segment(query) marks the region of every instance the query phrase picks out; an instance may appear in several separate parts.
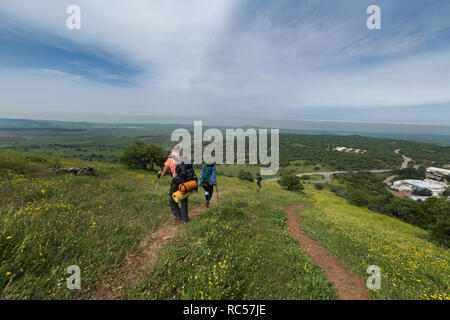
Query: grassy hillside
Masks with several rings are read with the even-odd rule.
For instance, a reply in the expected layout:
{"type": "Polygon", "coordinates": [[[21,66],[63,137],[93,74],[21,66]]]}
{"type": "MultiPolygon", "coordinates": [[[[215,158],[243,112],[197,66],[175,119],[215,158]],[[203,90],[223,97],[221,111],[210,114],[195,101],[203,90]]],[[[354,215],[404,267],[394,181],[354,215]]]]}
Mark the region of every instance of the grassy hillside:
{"type": "Polygon", "coordinates": [[[346,262],[352,271],[367,278],[366,269],[368,265],[377,265],[382,270],[382,289],[372,293],[374,298],[379,299],[450,299],[450,287],[449,250],[435,245],[429,241],[430,235],[424,230],[382,214],[378,214],[366,209],[350,205],[347,201],[327,191],[318,191],[308,186],[307,192],[313,204],[307,208],[299,210],[299,214],[302,220],[303,228],[310,236],[316,239],[336,257],[346,262]]]}
{"type": "MultiPolygon", "coordinates": [[[[255,299],[335,299],[336,290],[323,272],[298,246],[287,230],[283,208],[296,202],[309,202],[311,206],[299,212],[305,231],[347,264],[352,271],[363,276],[368,264],[378,265],[383,272],[382,290],[373,294],[373,298],[448,298],[448,251],[429,243],[427,232],[373,212],[352,206],[326,191],[318,191],[308,186],[304,195],[282,191],[278,184],[265,182],[259,194],[254,184],[219,175],[220,202],[196,217],[187,225],[176,225],[172,220],[167,204],[169,178],[162,178],[152,214],[148,216],[148,208],[156,178],[154,173],[126,169],[118,165],[86,162],[28,155],[2,151],[0,158],[0,299],[63,299],[102,298],[100,287],[106,284],[124,287],[117,294],[117,298],[158,299],[255,299]],[[154,262],[133,270],[123,269],[131,255],[138,255],[150,247],[141,244],[154,242],[153,233],[168,226],[177,230],[174,237],[154,252],[154,262]],[[94,176],[71,176],[47,173],[45,168],[69,165],[92,165],[97,170],[94,176]],[[71,291],[66,288],[66,267],[77,264],[82,269],[82,291],[71,291]]],[[[203,202],[203,196],[200,192],[190,198],[190,209],[195,211],[203,202]]]]}

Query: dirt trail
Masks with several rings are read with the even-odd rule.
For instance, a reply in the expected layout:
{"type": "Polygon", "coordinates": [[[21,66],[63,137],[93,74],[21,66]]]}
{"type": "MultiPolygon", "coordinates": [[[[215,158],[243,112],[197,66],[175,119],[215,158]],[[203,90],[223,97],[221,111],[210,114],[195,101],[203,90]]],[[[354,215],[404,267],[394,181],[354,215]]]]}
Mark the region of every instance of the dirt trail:
{"type": "Polygon", "coordinates": [[[298,216],[296,212],[296,209],[306,206],[308,204],[302,203],[285,208],[287,216],[287,221],[291,235],[301,243],[301,250],[305,251],[317,265],[323,269],[330,281],[333,282],[338,291],[338,300],[368,300],[370,295],[366,287],[365,281],[357,275],[353,275],[344,268],[344,263],[333,257],[329,254],[327,250],[320,247],[320,243],[316,240],[310,238],[301,230],[298,216]]]}
{"type": "MultiPolygon", "coordinates": [[[[100,280],[100,284],[92,295],[93,299],[108,300],[121,299],[125,299],[129,298],[128,293],[132,291],[135,282],[145,271],[150,269],[156,260],[159,251],[171,241],[175,241],[175,237],[180,229],[188,226],[181,222],[175,221],[169,211],[168,213],[168,221],[148,237],[143,240],[140,244],[141,251],[137,254],[128,254],[125,259],[125,262],[120,266],[109,272],[105,278],[100,280]],[[108,281],[108,279],[118,279],[114,282],[108,281]]],[[[189,217],[192,218],[197,216],[204,212],[207,208],[203,206],[199,206],[189,212],[189,217]]],[[[214,196],[211,203],[214,203],[214,196]]]]}

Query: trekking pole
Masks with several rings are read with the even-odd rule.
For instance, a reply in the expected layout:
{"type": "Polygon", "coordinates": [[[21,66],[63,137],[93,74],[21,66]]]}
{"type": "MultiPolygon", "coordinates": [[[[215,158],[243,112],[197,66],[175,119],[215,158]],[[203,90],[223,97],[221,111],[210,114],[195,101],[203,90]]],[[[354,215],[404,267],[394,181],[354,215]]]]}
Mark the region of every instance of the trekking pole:
{"type": "Polygon", "coordinates": [[[156,194],[157,188],[159,184],[160,178],[159,174],[158,176],[158,179],[155,187],[152,199],[151,205],[148,212],[148,215],[152,214],[151,213],[152,208],[154,200],[156,194]]]}
{"type": "Polygon", "coordinates": [[[220,202],[219,195],[218,187],[216,183],[215,187],[216,185],[216,189],[218,202],[220,202]]]}

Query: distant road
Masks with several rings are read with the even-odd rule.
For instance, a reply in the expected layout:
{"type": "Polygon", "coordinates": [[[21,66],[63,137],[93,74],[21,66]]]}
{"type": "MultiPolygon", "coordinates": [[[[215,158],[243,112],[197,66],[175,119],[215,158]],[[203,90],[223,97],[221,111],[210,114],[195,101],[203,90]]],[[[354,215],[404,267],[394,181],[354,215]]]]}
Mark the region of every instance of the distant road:
{"type": "Polygon", "coordinates": [[[405,169],[407,168],[410,161],[412,161],[412,159],[404,155],[400,154],[401,149],[396,149],[394,152],[401,155],[404,161],[403,162],[401,166],[401,169],[405,169]]]}
{"type": "MultiPolygon", "coordinates": [[[[375,170],[369,170],[349,171],[340,171],[320,172],[314,172],[299,174],[296,176],[301,177],[307,175],[320,175],[324,177],[322,180],[316,181],[304,181],[307,183],[317,184],[320,183],[329,183],[331,179],[331,176],[335,174],[346,173],[352,173],[365,172],[378,173],[389,172],[393,170],[387,169],[377,169],[375,170]]],[[[275,178],[271,179],[266,180],[268,181],[277,181],[280,179],[278,178],[275,178]]]]}

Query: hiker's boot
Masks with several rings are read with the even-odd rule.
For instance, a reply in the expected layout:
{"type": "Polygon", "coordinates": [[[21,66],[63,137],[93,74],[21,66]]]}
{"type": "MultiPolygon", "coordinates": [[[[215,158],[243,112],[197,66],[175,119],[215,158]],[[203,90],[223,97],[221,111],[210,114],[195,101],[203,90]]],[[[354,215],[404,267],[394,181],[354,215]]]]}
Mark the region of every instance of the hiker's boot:
{"type": "Polygon", "coordinates": [[[207,200],[206,203],[206,207],[209,208],[209,202],[211,201],[207,200]]]}

